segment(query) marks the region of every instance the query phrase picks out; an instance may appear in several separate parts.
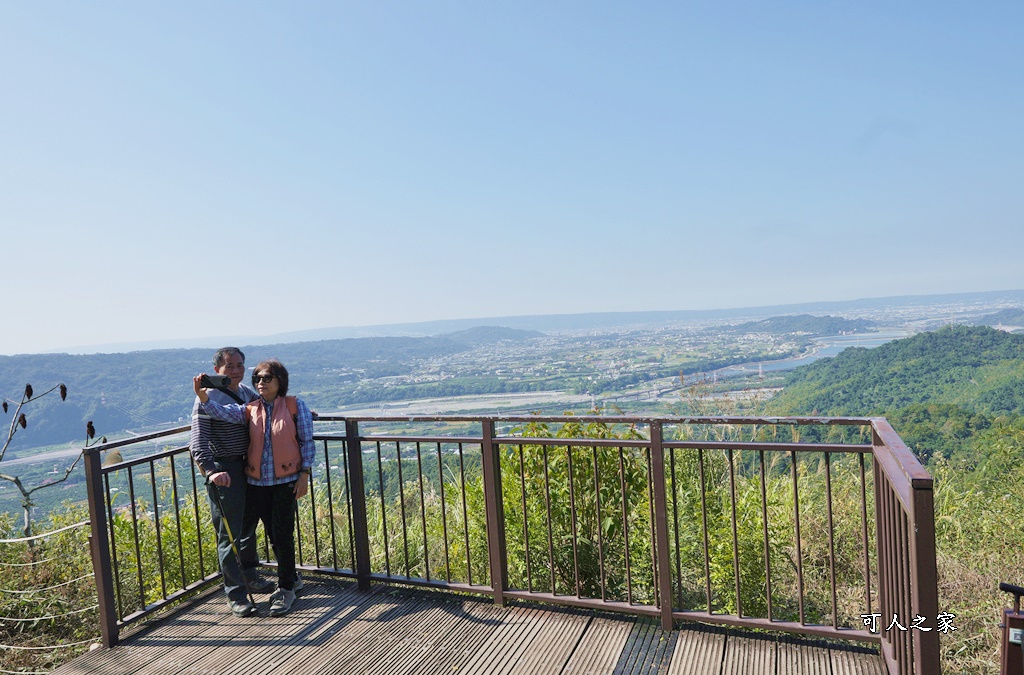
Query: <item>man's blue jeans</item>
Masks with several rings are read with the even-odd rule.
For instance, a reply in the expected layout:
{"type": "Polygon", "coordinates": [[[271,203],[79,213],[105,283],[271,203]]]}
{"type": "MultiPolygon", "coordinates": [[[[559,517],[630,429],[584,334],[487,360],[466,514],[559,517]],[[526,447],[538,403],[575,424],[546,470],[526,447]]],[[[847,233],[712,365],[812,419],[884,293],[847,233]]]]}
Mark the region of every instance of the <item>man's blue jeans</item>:
{"type": "Polygon", "coordinates": [[[240,602],[247,600],[245,577],[246,570],[251,575],[258,562],[256,551],[256,538],[255,534],[257,519],[247,517],[246,498],[248,488],[244,470],[245,460],[215,460],[216,471],[226,471],[231,479],[231,487],[219,487],[211,483],[206,484],[213,525],[217,534],[218,557],[223,577],[225,592],[230,600],[240,602]],[[240,569],[225,526],[225,520],[233,536],[245,569],[240,569]],[[219,492],[220,500],[214,491],[219,492]]]}

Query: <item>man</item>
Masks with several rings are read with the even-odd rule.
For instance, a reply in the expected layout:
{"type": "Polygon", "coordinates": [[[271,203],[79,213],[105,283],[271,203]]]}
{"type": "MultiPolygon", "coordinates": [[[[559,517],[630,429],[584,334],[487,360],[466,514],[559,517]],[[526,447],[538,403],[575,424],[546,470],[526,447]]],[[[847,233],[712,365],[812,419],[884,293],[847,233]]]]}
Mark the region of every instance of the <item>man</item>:
{"type": "MultiPolygon", "coordinates": [[[[256,535],[257,518],[246,516],[246,501],[247,483],[244,472],[249,440],[247,428],[213,419],[204,412],[197,397],[192,410],[190,448],[193,459],[207,478],[207,489],[212,520],[217,536],[218,555],[229,607],[234,615],[242,617],[255,613],[256,609],[249,600],[248,593],[269,593],[275,589],[275,583],[257,574],[256,535]],[[233,535],[244,570],[240,568],[231,544],[233,535]]],[[[245,374],[244,355],[237,347],[226,347],[217,351],[213,357],[214,371],[231,379],[230,385],[225,389],[210,389],[208,395],[223,404],[246,403],[259,397],[251,387],[242,383],[245,374]]]]}

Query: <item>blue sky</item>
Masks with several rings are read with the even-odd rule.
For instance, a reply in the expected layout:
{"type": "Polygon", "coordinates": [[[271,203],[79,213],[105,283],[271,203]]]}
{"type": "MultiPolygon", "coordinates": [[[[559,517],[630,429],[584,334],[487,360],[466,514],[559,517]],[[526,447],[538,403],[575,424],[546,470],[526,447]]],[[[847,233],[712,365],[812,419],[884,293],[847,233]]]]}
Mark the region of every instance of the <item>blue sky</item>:
{"type": "Polygon", "coordinates": [[[1018,2],[532,3],[437,3],[129,3],[11,2],[0,5],[0,252],[6,283],[0,354],[57,350],[67,346],[222,335],[258,335],[320,327],[524,314],[717,308],[1024,287],[1024,121],[1024,5],[1018,2]]]}

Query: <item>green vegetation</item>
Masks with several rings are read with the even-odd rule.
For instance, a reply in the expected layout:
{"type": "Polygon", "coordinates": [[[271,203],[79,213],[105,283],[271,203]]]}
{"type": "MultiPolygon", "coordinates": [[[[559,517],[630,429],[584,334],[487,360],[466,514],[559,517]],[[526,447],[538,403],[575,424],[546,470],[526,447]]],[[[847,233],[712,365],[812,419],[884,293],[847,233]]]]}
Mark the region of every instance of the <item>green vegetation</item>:
{"type": "MultiPolygon", "coordinates": [[[[767,402],[757,395],[729,398],[699,382],[689,382],[679,412],[703,414],[885,415],[935,476],[940,611],[955,613],[956,632],[941,636],[944,672],[993,673],[998,660],[999,614],[1007,599],[995,590],[998,580],[1021,582],[1018,551],[1024,550],[1024,528],[1018,526],[1024,495],[1024,337],[983,328],[952,327],[868,349],[850,349],[792,372],[783,391],[767,402]]],[[[685,607],[766,616],[764,561],[772,570],[772,617],[793,620],[799,615],[796,565],[802,565],[805,579],[804,608],[808,621],[832,622],[824,457],[801,458],[794,467],[788,457],[747,451],[677,449],[668,455],[667,471],[674,602],[685,607]],[[801,534],[799,556],[794,535],[793,473],[799,483],[801,534]],[[710,596],[705,577],[702,513],[708,514],[710,596]]],[[[650,469],[645,451],[523,442],[502,447],[502,484],[511,586],[542,591],[575,592],[577,564],[583,594],[650,603],[654,597],[650,525],[651,500],[645,488],[650,469]]],[[[372,567],[393,573],[487,583],[489,577],[479,448],[470,446],[403,443],[400,450],[392,442],[363,452],[372,567]]],[[[211,573],[212,540],[204,498],[196,502],[187,490],[175,500],[171,485],[184,486],[192,470],[183,456],[174,463],[134,476],[135,504],[130,503],[126,475],[113,476],[115,539],[121,558],[124,612],[159,598],[163,590],[155,581],[160,556],[173,556],[165,583],[172,589],[211,573]],[[131,509],[139,516],[140,560],[135,559],[131,509]],[[183,555],[178,563],[176,509],[181,512],[183,555]],[[157,522],[164,542],[156,543],[157,522]]],[[[833,455],[828,464],[836,547],[837,621],[854,626],[864,610],[858,458],[833,455]]],[[[300,510],[303,562],[348,568],[352,556],[349,519],[341,477],[345,463],[340,443],[333,445],[316,471],[331,471],[336,489],[330,499],[319,482],[300,510]]],[[[586,373],[608,372],[616,361],[645,359],[644,368],[659,369],[728,352],[724,344],[696,355],[592,341],[589,358],[566,363],[561,371],[589,384],[586,373]]],[[[63,643],[95,636],[87,612],[78,618],[4,626],[6,640],[63,643]]],[[[534,425],[500,433],[548,435],[555,438],[638,439],[637,429],[573,423],[542,428],[534,425]]],[[[682,439],[768,439],[769,429],[679,425],[675,432],[682,439]]],[[[69,569],[45,571],[64,582],[89,561],[83,545],[63,545],[59,552],[69,569]]],[[[802,440],[856,440],[857,428],[813,427],[801,429],[802,440]]],[[[21,588],[42,583],[19,568],[0,567],[0,588],[21,588]]],[[[49,543],[31,549],[21,544],[4,545],[0,559],[46,559],[49,543]]],[[[48,607],[19,595],[17,607],[5,607],[3,616],[48,616],[48,607]]],[[[68,505],[52,514],[47,529],[86,518],[80,506],[68,505]]],[[[2,667],[45,668],[53,662],[7,653],[2,667]]],[[[16,536],[9,518],[2,523],[5,537],[16,536]]],[[[416,350],[427,345],[413,342],[401,348],[416,350]]],[[[387,433],[405,434],[398,422],[387,433]]]]}
{"type": "Polygon", "coordinates": [[[976,325],[995,326],[999,325],[1016,326],[1020,326],[1024,325],[1024,309],[1020,308],[1009,308],[982,317],[976,321],[976,325]]]}
{"type": "Polygon", "coordinates": [[[996,590],[999,581],[1022,582],[1018,551],[1024,550],[1024,529],[1019,525],[1024,502],[1024,337],[987,328],[949,327],[883,345],[873,350],[848,349],[833,359],[821,360],[790,373],[784,391],[771,401],[772,414],[885,415],[934,476],[939,574],[939,610],[956,614],[957,632],[941,637],[944,672],[995,673],[998,665],[999,616],[1008,599],[996,590]]]}

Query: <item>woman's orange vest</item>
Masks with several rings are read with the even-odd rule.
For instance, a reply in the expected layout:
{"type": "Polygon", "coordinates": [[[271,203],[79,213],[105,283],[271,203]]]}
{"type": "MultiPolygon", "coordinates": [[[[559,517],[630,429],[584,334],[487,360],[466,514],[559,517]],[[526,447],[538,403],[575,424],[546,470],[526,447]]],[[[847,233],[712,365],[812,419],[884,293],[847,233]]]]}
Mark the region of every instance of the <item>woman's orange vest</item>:
{"type": "MultiPolygon", "coordinates": [[[[297,474],[301,468],[301,456],[294,417],[297,413],[296,398],[291,396],[279,398],[275,401],[271,423],[271,439],[275,479],[297,474]]],[[[250,438],[245,473],[255,479],[261,478],[261,466],[265,439],[266,419],[266,410],[262,398],[258,398],[246,405],[245,411],[250,438]]]]}

